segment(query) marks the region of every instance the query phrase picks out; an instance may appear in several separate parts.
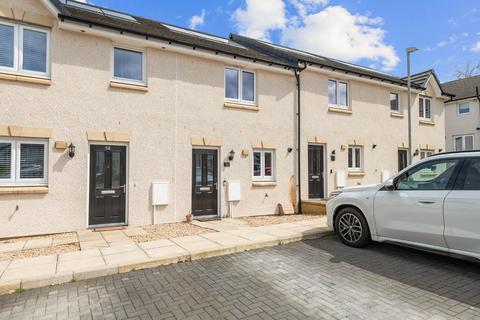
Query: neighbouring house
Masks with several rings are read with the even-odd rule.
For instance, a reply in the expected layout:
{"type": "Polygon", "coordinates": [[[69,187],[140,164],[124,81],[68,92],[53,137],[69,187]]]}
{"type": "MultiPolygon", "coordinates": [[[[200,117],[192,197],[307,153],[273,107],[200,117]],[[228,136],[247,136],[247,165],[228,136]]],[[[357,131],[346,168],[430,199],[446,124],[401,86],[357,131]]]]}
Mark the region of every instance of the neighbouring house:
{"type": "MultiPolygon", "coordinates": [[[[336,188],[380,182],[406,165],[407,131],[406,106],[406,81],[371,69],[235,35],[227,39],[72,0],[3,0],[0,6],[0,84],[2,116],[0,120],[0,238],[62,232],[99,226],[156,224],[181,221],[189,211],[197,218],[275,214],[281,204],[298,204],[298,200],[323,199],[336,188]]],[[[417,159],[445,149],[444,102],[452,97],[443,92],[432,71],[425,81],[412,85],[414,148],[417,159]]]]}
{"type": "Polygon", "coordinates": [[[448,151],[455,151],[476,150],[480,149],[480,76],[475,76],[467,78],[451,81],[442,84],[442,88],[455,95],[453,98],[445,102],[446,137],[446,147],[448,151]]]}

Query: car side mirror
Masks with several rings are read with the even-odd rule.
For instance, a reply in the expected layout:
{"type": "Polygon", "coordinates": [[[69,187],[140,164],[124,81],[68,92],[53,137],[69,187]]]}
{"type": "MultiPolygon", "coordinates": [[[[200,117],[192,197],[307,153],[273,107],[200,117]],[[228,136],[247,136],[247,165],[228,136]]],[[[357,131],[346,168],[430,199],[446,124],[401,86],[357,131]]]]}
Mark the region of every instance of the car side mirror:
{"type": "Polygon", "coordinates": [[[390,180],[386,181],[386,182],[384,186],[387,191],[394,191],[395,189],[395,187],[394,180],[390,180]]]}

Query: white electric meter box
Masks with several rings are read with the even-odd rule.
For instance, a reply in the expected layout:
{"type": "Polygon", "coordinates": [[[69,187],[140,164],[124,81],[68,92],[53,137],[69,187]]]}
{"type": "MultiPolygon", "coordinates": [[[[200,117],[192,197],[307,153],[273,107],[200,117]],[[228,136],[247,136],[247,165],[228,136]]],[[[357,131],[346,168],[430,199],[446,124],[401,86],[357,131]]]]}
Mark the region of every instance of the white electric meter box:
{"type": "Polygon", "coordinates": [[[152,185],[152,205],[155,206],[168,205],[169,182],[153,182],[152,185]]]}
{"type": "Polygon", "coordinates": [[[336,172],[336,177],[335,175],[336,188],[344,188],[346,184],[346,176],[345,171],[341,170],[337,171],[336,172]]]}
{"type": "Polygon", "coordinates": [[[241,185],[240,181],[228,181],[227,186],[227,198],[229,202],[238,201],[242,200],[241,199],[241,185]]]}
{"type": "Polygon", "coordinates": [[[382,170],[381,183],[386,182],[390,177],[390,171],[388,170],[382,170]]]}

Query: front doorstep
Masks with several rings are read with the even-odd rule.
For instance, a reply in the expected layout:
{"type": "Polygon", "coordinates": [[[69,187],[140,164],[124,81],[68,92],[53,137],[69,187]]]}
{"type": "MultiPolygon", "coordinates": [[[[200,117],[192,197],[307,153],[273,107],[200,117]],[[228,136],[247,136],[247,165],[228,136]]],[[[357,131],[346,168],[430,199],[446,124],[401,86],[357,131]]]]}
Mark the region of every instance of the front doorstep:
{"type": "Polygon", "coordinates": [[[317,239],[332,234],[327,226],[325,216],[317,219],[272,225],[261,227],[245,227],[231,230],[177,238],[151,241],[135,244],[117,244],[111,247],[99,248],[76,252],[18,260],[0,262],[0,294],[13,293],[17,290],[36,288],[78,280],[82,280],[160,266],[175,263],[194,260],[223,255],[310,239],[317,239]]]}

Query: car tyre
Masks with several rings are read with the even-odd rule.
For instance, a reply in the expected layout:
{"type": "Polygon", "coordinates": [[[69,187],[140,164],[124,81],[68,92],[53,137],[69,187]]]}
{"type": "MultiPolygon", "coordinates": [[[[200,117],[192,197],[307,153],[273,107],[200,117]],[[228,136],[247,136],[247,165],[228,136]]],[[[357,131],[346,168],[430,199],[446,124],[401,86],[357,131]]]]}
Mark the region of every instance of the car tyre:
{"type": "Polygon", "coordinates": [[[367,221],[363,215],[358,209],[352,207],[342,208],[335,218],[335,231],[338,237],[345,245],[358,248],[364,247],[370,243],[371,237],[367,221]]]}

